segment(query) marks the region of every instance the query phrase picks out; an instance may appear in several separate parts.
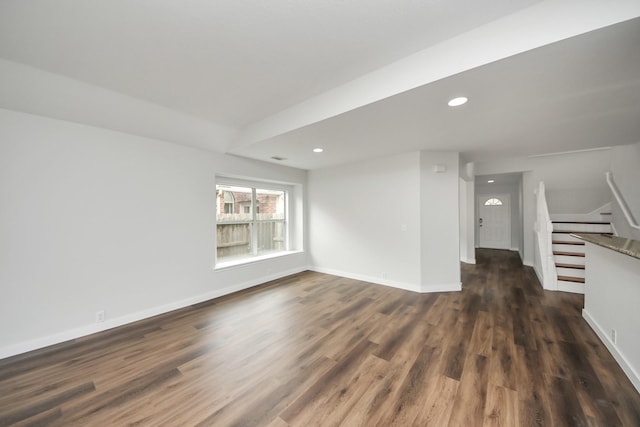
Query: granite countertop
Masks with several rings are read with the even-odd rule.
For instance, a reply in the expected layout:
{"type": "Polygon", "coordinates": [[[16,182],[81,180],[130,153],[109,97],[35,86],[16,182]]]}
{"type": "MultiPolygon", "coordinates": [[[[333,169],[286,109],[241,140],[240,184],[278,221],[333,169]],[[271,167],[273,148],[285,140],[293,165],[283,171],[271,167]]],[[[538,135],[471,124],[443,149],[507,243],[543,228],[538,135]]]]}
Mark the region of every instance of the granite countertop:
{"type": "Polygon", "coordinates": [[[583,233],[572,233],[572,235],[585,241],[591,243],[628,255],[635,258],[640,259],[640,241],[626,238],[603,234],[583,233]]]}

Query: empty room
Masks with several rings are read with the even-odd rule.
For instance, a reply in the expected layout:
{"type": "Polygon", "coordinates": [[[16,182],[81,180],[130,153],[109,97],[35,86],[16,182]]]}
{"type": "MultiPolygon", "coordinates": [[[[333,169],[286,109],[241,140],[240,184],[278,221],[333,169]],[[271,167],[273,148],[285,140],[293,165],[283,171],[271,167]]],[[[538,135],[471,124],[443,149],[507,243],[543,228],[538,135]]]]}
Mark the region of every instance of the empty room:
{"type": "Polygon", "coordinates": [[[1,0],[0,5],[0,426],[640,426],[640,4],[639,0],[341,1],[157,1],[1,0]]]}

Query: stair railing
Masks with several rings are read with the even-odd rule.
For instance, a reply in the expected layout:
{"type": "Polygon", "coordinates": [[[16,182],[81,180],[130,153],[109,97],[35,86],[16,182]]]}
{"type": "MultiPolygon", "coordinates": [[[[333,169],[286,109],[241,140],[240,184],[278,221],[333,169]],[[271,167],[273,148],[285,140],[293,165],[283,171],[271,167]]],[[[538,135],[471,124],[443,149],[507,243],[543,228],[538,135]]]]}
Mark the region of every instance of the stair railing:
{"type": "Polygon", "coordinates": [[[537,237],[539,253],[542,271],[543,288],[549,290],[557,290],[557,273],[555,267],[555,263],[552,246],[552,239],[553,225],[550,218],[546,199],[544,182],[541,181],[536,191],[536,224],[535,229],[537,237]]]}
{"type": "Polygon", "coordinates": [[[613,176],[611,172],[606,172],[606,181],[610,188],[628,223],[630,227],[635,229],[640,230],[640,225],[635,221],[633,216],[622,194],[615,183],[613,176]]]}

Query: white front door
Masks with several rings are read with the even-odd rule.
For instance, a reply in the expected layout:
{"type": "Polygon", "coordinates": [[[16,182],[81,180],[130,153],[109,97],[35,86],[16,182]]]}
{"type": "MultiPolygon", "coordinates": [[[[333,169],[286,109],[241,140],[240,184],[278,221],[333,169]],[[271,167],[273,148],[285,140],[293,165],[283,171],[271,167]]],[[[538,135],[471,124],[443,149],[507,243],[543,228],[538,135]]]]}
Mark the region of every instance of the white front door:
{"type": "Polygon", "coordinates": [[[479,247],[485,248],[504,249],[511,249],[511,226],[510,222],[511,218],[510,199],[510,194],[498,194],[494,195],[478,195],[478,218],[477,225],[479,228],[479,247]]]}

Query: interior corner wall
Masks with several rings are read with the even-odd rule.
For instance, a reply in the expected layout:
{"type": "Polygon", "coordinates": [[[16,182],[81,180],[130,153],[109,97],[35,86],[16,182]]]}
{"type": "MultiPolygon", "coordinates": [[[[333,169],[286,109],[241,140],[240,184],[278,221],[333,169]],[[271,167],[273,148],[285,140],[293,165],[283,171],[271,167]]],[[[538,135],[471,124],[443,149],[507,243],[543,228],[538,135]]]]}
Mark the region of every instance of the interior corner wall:
{"type": "Polygon", "coordinates": [[[317,271],[415,291],[419,291],[420,275],[420,231],[419,153],[412,152],[328,168],[309,171],[308,180],[309,208],[309,242],[312,266],[317,271]]]}
{"type": "Polygon", "coordinates": [[[308,265],[307,253],[303,252],[223,270],[214,270],[215,242],[215,174],[221,173],[293,184],[299,189],[306,187],[307,171],[215,153],[99,128],[7,110],[0,109],[0,277],[0,358],[78,337],[212,298],[306,269],[308,265]],[[95,312],[105,310],[105,323],[95,323],[95,312]]]}
{"type": "Polygon", "coordinates": [[[535,236],[534,225],[536,218],[536,197],[534,192],[537,182],[532,171],[524,171],[522,177],[522,218],[523,226],[522,230],[523,242],[523,254],[521,254],[523,264],[534,267],[534,256],[535,246],[534,248],[535,236]]]}
{"type": "Polygon", "coordinates": [[[611,200],[611,195],[606,183],[605,176],[606,172],[610,170],[611,160],[611,150],[606,149],[594,151],[571,153],[529,159],[531,165],[528,169],[533,171],[536,179],[545,183],[547,202],[550,214],[587,214],[603,206],[611,200]]]}
{"type": "Polygon", "coordinates": [[[421,285],[422,291],[448,291],[461,289],[460,260],[460,248],[459,213],[460,209],[459,188],[459,153],[453,152],[440,152],[420,151],[420,211],[421,285]],[[436,171],[436,166],[444,167],[444,171],[440,172],[436,171]]]}
{"type": "MultiPolygon", "coordinates": [[[[640,189],[637,187],[640,182],[640,143],[630,145],[616,146],[612,148],[612,153],[611,170],[615,183],[622,194],[629,209],[635,221],[640,223],[640,189]]],[[[635,239],[640,241],[640,231],[630,227],[628,222],[616,202],[612,203],[613,216],[612,221],[615,228],[619,235],[635,239]]]]}
{"type": "Polygon", "coordinates": [[[467,181],[462,178],[459,179],[460,197],[460,261],[472,264],[476,264],[475,255],[475,233],[474,229],[475,219],[475,193],[473,180],[467,181]]]}

